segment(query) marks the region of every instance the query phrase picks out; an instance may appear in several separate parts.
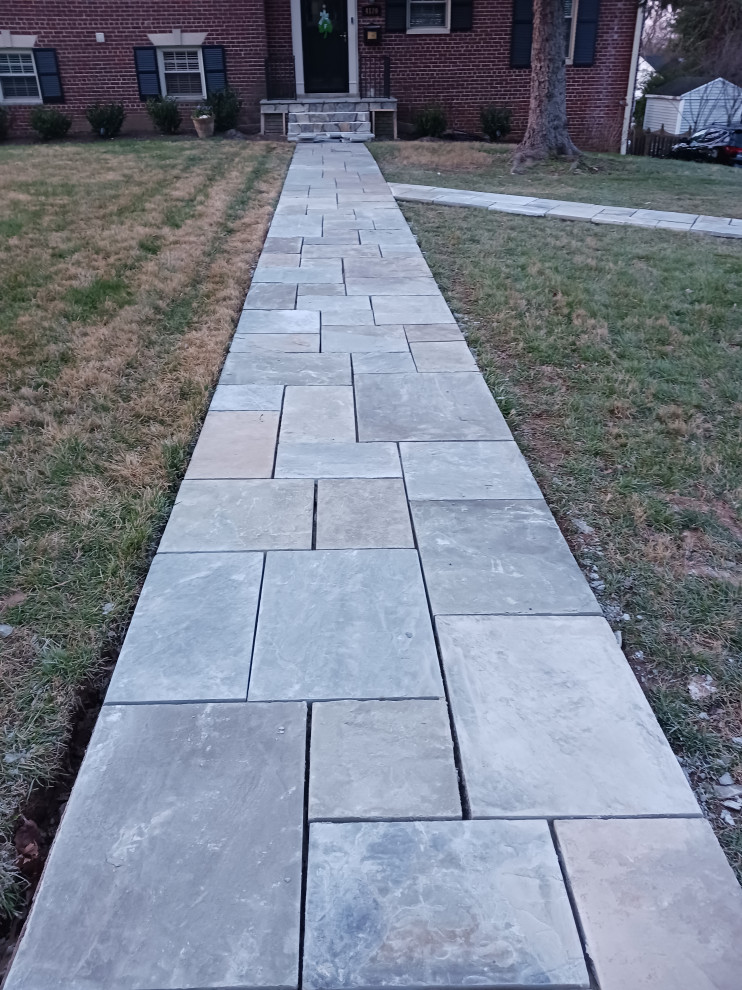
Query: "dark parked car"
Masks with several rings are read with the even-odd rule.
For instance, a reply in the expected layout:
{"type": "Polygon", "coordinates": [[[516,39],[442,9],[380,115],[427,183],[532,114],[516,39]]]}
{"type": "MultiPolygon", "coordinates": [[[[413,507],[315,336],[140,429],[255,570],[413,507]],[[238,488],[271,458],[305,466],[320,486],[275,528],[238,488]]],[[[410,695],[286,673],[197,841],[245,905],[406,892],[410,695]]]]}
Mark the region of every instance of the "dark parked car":
{"type": "Polygon", "coordinates": [[[735,166],[742,167],[742,125],[729,126],[725,125],[713,125],[694,134],[687,140],[676,144],[672,147],[672,156],[686,160],[714,162],[735,166]]]}

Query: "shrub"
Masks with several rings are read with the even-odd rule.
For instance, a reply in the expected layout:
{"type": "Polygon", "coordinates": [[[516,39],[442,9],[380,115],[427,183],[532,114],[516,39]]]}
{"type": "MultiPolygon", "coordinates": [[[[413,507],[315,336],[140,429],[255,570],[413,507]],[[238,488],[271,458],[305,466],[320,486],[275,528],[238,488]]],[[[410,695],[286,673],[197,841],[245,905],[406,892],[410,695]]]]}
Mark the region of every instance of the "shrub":
{"type": "Polygon", "coordinates": [[[86,109],[86,117],[93,131],[101,137],[106,138],[113,138],[119,133],[126,115],[122,103],[116,103],[104,104],[97,102],[86,109]]]}
{"type": "Polygon", "coordinates": [[[0,106],[0,141],[6,140],[8,136],[10,128],[10,117],[8,112],[5,107],[0,106]]]}
{"type": "Polygon", "coordinates": [[[30,125],[39,135],[44,140],[61,139],[67,134],[73,119],[54,108],[38,106],[31,111],[29,118],[30,125]]]}
{"type": "Polygon", "coordinates": [[[495,105],[489,105],[482,108],[480,115],[482,131],[492,141],[502,140],[509,134],[512,128],[512,110],[508,107],[499,107],[495,105]]]}
{"type": "Polygon", "coordinates": [[[175,134],[179,128],[182,120],[179,104],[171,97],[147,100],[146,107],[147,112],[157,129],[163,134],[175,134]]]}
{"type": "Polygon", "coordinates": [[[218,92],[209,93],[208,101],[213,111],[215,122],[215,131],[222,132],[235,128],[243,104],[237,93],[232,88],[228,87],[218,92]]]}
{"type": "Polygon", "coordinates": [[[447,127],[447,118],[444,109],[439,105],[431,105],[419,111],[415,119],[415,125],[418,136],[441,137],[447,127]]]}

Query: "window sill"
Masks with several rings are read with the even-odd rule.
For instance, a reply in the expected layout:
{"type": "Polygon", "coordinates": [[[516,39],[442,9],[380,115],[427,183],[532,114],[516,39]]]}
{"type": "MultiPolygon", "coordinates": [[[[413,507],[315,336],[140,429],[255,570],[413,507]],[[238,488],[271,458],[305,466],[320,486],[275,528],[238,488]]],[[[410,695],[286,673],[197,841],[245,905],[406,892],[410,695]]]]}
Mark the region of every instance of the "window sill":
{"type": "Polygon", "coordinates": [[[202,93],[201,95],[165,94],[166,98],[174,100],[177,102],[186,103],[197,103],[205,101],[206,97],[202,93]]]}
{"type": "Polygon", "coordinates": [[[408,28],[406,32],[409,35],[439,35],[444,34],[446,35],[450,33],[450,28],[446,27],[421,27],[417,28],[408,28]]]}
{"type": "Polygon", "coordinates": [[[24,98],[12,98],[4,99],[0,98],[0,106],[29,106],[42,105],[44,101],[40,98],[22,97],[24,98]]]}

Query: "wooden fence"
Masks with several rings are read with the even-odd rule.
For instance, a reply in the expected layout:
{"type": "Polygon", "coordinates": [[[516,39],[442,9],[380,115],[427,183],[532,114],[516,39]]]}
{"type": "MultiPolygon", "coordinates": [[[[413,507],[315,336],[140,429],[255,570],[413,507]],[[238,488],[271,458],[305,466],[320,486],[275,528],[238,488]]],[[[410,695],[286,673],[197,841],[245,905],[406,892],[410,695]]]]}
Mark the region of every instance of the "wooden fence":
{"type": "Polygon", "coordinates": [[[668,157],[673,145],[688,137],[690,135],[674,135],[666,133],[663,126],[659,131],[650,131],[635,127],[632,127],[629,131],[627,147],[627,154],[662,158],[668,157]]]}

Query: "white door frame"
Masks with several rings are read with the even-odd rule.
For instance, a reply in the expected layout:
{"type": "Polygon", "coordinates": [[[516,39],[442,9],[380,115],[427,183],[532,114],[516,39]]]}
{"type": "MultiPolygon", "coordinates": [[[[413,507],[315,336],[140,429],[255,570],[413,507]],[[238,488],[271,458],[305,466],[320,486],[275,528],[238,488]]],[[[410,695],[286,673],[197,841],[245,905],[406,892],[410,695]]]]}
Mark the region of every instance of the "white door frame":
{"type": "MultiPolygon", "coordinates": [[[[357,9],[357,0],[347,0],[348,38],[348,57],[349,95],[358,97],[359,89],[358,77],[359,73],[357,9]]],[[[295,68],[297,96],[304,96],[305,92],[302,35],[301,0],[291,0],[292,40],[295,68]]]]}

